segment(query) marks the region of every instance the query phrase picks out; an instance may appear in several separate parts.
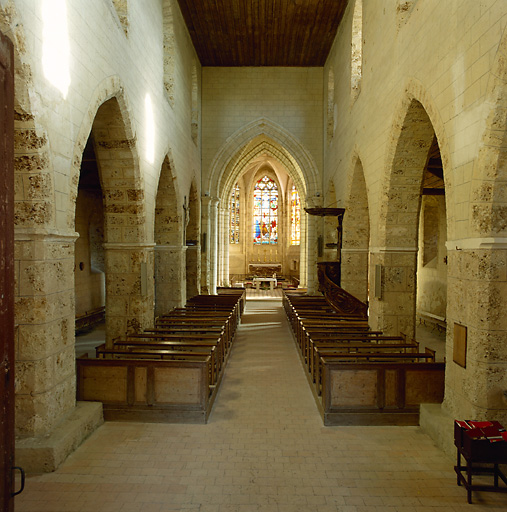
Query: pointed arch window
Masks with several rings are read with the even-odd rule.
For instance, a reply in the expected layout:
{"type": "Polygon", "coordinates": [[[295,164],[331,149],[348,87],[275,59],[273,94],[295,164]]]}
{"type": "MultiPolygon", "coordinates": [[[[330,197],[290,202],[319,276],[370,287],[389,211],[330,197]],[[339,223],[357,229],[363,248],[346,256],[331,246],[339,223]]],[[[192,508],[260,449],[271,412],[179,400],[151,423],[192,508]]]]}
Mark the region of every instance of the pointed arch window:
{"type": "Polygon", "coordinates": [[[294,184],[291,192],[291,245],[300,245],[300,201],[298,192],[294,184]]]}
{"type": "Polygon", "coordinates": [[[236,183],[232,190],[229,206],[230,224],[230,243],[235,244],[239,243],[240,214],[240,189],[238,184],[236,183]]]}
{"type": "Polygon", "coordinates": [[[278,191],[276,183],[267,176],[265,176],[256,182],[254,189],[253,216],[253,236],[254,244],[277,244],[278,206],[278,191]]]}

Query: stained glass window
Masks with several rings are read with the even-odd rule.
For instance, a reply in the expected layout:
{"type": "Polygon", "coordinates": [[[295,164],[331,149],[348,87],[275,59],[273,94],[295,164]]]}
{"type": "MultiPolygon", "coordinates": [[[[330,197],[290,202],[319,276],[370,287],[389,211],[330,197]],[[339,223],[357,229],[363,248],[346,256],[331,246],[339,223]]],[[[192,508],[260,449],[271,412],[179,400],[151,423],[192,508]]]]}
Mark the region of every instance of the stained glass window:
{"type": "Polygon", "coordinates": [[[297,189],[293,184],[291,195],[291,245],[300,245],[300,204],[299,195],[297,189]]]}
{"type": "Polygon", "coordinates": [[[278,196],[278,190],[275,182],[265,175],[262,179],[258,180],[254,188],[253,221],[253,236],[254,244],[277,244],[278,196]]]}
{"type": "Polygon", "coordinates": [[[230,244],[239,243],[240,212],[240,201],[239,194],[240,190],[238,184],[233,187],[231,195],[229,207],[230,223],[230,244]]]}

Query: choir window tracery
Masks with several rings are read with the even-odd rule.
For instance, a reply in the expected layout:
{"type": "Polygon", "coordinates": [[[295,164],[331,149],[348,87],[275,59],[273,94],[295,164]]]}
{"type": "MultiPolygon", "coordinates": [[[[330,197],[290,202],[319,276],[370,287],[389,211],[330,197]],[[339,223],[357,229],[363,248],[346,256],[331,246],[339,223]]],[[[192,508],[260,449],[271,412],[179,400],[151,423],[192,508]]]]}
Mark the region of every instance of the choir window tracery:
{"type": "Polygon", "coordinates": [[[253,238],[254,244],[277,244],[278,238],[277,232],[278,216],[278,189],[276,183],[266,175],[258,181],[254,187],[253,218],[253,238]]]}

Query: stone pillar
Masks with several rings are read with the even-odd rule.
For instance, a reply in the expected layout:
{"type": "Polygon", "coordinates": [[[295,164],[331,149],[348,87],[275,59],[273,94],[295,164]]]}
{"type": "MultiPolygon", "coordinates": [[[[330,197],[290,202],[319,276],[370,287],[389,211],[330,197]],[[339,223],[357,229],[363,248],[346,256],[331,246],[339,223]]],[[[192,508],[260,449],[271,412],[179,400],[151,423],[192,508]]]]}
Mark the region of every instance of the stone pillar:
{"type": "Polygon", "coordinates": [[[75,319],[74,296],[74,244],[78,233],[59,233],[42,230],[34,232],[17,229],[15,235],[16,302],[15,309],[16,337],[16,429],[18,437],[35,437],[44,435],[51,431],[75,406],[75,352],[74,341],[75,319]]]}
{"type": "Polygon", "coordinates": [[[370,251],[370,274],[373,278],[371,286],[369,308],[370,324],[374,329],[378,329],[389,335],[397,335],[402,332],[413,338],[415,331],[416,284],[417,248],[381,248],[370,251]],[[380,265],[381,277],[381,283],[375,283],[376,269],[376,265],[380,265]],[[375,295],[375,290],[380,290],[380,297],[375,295]]]}
{"type": "Polygon", "coordinates": [[[480,420],[495,420],[507,424],[507,314],[507,238],[480,238],[473,240],[447,241],[448,263],[446,363],[445,380],[445,394],[443,404],[421,404],[420,425],[449,456],[454,456],[455,451],[452,426],[454,419],[469,418],[480,420]],[[455,335],[455,329],[466,335],[465,360],[458,363],[455,359],[455,348],[458,349],[459,337],[455,335]]]}
{"type": "Polygon", "coordinates": [[[368,302],[368,267],[369,253],[368,249],[356,249],[342,248],[341,255],[341,286],[348,292],[363,302],[368,302]]]}
{"type": "Polygon", "coordinates": [[[208,195],[202,196],[201,209],[202,220],[201,223],[201,228],[202,232],[201,237],[201,293],[206,294],[210,293],[211,272],[210,261],[211,221],[210,213],[211,207],[211,199],[208,195]]]}
{"type": "Polygon", "coordinates": [[[224,222],[223,208],[219,205],[217,211],[218,218],[217,239],[217,286],[222,286],[223,279],[224,263],[224,256],[223,252],[224,240],[223,238],[224,222]]]}
{"type": "Polygon", "coordinates": [[[168,312],[176,307],[181,307],[185,305],[187,284],[186,279],[186,259],[187,247],[179,245],[157,245],[155,249],[155,315],[157,316],[168,312]]]}
{"type": "Polygon", "coordinates": [[[228,208],[220,208],[221,227],[222,226],[220,238],[220,248],[219,252],[221,263],[221,276],[219,282],[220,286],[230,286],[229,275],[229,232],[230,216],[228,208]]]}
{"type": "Polygon", "coordinates": [[[467,248],[465,244],[459,249],[459,244],[448,241],[447,347],[446,354],[446,393],[443,406],[451,415],[460,418],[494,419],[507,423],[507,239],[486,239],[474,244],[477,248],[467,248]],[[464,367],[454,361],[455,323],[466,330],[466,359],[464,367]]]}
{"type": "Polygon", "coordinates": [[[307,284],[308,294],[313,295],[318,294],[319,282],[318,284],[317,265],[317,258],[318,254],[317,241],[318,237],[317,228],[317,223],[320,219],[313,215],[307,215],[307,227],[306,231],[307,237],[307,284]]]}
{"type": "Polygon", "coordinates": [[[210,258],[209,256],[210,264],[210,283],[209,294],[216,294],[218,271],[218,236],[219,232],[218,217],[218,208],[219,200],[216,198],[211,198],[210,203],[210,227],[209,248],[210,258]]]}
{"type": "Polygon", "coordinates": [[[75,343],[74,338],[75,327],[74,286],[74,247],[77,233],[52,231],[41,228],[15,228],[15,348],[16,352],[15,381],[16,463],[29,472],[41,472],[54,471],[65,459],[102,421],[102,404],[95,402],[76,402],[75,343]]]}
{"type": "Polygon", "coordinates": [[[300,245],[300,253],[299,274],[300,288],[307,288],[308,261],[307,257],[308,247],[308,231],[307,227],[309,215],[302,209],[301,213],[301,217],[300,224],[301,222],[300,245]]]}
{"type": "Polygon", "coordinates": [[[192,246],[187,246],[186,255],[186,295],[187,299],[196,295],[200,294],[201,286],[200,280],[201,274],[201,265],[200,252],[201,248],[200,244],[192,246]]]}
{"type": "Polygon", "coordinates": [[[106,279],[106,343],[110,346],[113,338],[129,332],[139,331],[153,325],[154,315],[154,244],[144,243],[105,243],[106,279]]]}

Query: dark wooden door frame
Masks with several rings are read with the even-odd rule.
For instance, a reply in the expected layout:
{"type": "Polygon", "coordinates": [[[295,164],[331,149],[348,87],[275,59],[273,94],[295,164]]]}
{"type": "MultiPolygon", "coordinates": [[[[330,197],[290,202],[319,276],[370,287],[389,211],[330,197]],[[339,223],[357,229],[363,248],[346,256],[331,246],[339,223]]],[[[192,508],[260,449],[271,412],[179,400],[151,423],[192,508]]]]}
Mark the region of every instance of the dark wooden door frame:
{"type": "Polygon", "coordinates": [[[0,403],[0,484],[1,488],[0,505],[4,511],[10,512],[14,510],[13,485],[14,449],[14,205],[13,144],[14,136],[14,63],[12,42],[0,32],[0,395],[2,399],[0,403]]]}

